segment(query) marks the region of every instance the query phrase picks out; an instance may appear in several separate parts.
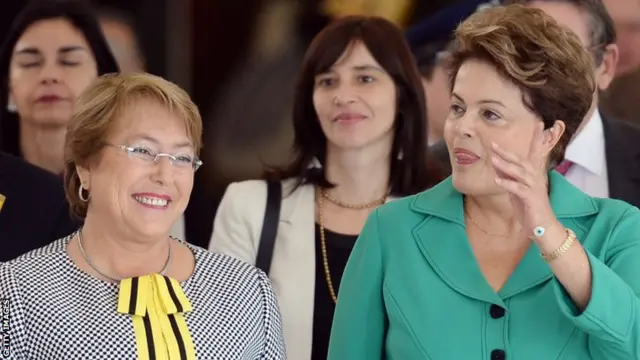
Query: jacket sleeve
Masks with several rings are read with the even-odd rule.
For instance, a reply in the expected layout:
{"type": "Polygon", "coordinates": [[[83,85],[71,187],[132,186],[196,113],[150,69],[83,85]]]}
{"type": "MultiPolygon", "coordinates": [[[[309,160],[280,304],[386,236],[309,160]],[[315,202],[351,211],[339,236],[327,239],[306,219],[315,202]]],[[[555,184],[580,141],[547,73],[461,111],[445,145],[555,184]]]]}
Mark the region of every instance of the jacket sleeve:
{"type": "Polygon", "coordinates": [[[9,263],[0,263],[0,314],[3,320],[0,329],[0,359],[22,360],[27,358],[25,353],[26,349],[26,340],[24,317],[24,310],[19,289],[19,285],[10,267],[9,263]],[[8,326],[6,326],[5,320],[8,320],[8,326]]]}
{"type": "Polygon", "coordinates": [[[383,296],[383,260],[380,241],[378,210],[375,210],[369,217],[359,237],[348,261],[342,278],[332,328],[329,347],[328,360],[361,359],[381,359],[384,352],[384,346],[387,322],[383,296]]]}
{"type": "Polygon", "coordinates": [[[554,281],[555,290],[562,312],[573,321],[577,328],[589,334],[589,347],[593,359],[621,360],[640,359],[640,210],[631,206],[622,216],[610,235],[609,244],[603,261],[587,251],[592,273],[592,289],[591,298],[585,310],[580,313],[558,280],[554,281]]]}
{"type": "Polygon", "coordinates": [[[275,360],[281,360],[286,358],[283,332],[280,311],[278,306],[277,299],[269,279],[265,273],[260,270],[259,271],[263,291],[264,317],[264,331],[265,335],[264,350],[262,359],[275,360]]]}
{"type": "MultiPolygon", "coordinates": [[[[214,222],[212,235],[209,245],[209,251],[225,254],[241,260],[254,266],[257,254],[257,242],[252,231],[252,220],[248,214],[258,206],[259,201],[243,201],[251,198],[251,194],[242,193],[239,184],[231,183],[227,188],[219,206],[217,212],[214,222]]],[[[266,196],[264,201],[266,204],[266,196]]]]}

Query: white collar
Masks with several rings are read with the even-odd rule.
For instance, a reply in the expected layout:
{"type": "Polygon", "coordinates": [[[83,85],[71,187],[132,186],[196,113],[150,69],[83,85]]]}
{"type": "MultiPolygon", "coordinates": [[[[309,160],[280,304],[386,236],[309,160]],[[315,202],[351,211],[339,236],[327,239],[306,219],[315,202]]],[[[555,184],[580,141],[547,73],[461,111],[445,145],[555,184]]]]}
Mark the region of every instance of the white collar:
{"type": "Polygon", "coordinates": [[[590,172],[597,175],[602,175],[605,169],[605,145],[603,125],[601,116],[597,107],[591,117],[584,127],[568,145],[565,154],[565,159],[570,161],[586,169],[590,172]]]}

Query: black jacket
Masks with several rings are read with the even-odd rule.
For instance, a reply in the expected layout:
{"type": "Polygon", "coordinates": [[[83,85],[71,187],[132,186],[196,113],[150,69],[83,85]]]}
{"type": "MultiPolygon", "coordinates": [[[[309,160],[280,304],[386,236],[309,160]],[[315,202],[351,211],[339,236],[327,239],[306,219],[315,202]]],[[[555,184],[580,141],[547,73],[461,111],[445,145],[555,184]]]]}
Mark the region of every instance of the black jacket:
{"type": "Polygon", "coordinates": [[[48,244],[52,241],[70,234],[79,227],[79,223],[75,222],[70,215],[70,209],[65,197],[61,178],[49,172],[6,153],[0,152],[0,193],[6,198],[4,204],[0,210],[0,262],[8,261],[20,255],[48,244]]]}

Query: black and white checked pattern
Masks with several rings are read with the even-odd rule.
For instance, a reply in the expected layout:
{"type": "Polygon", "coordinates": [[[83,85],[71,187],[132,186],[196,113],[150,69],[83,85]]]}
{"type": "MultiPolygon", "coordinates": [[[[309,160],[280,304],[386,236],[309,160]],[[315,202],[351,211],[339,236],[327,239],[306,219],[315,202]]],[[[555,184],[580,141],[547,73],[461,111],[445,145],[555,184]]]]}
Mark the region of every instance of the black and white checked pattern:
{"type": "MultiPolygon", "coordinates": [[[[0,265],[0,298],[10,298],[10,358],[18,360],[27,359],[70,360],[76,359],[117,360],[137,359],[134,329],[129,315],[117,314],[118,285],[104,282],[85,273],[76,267],[66,252],[70,236],[0,265]]],[[[181,284],[193,307],[193,311],[186,314],[185,319],[193,339],[197,359],[243,360],[266,359],[284,359],[285,355],[280,318],[276,298],[266,275],[252,266],[221,254],[215,254],[185,243],[193,252],[197,263],[192,278],[181,284]]]]}

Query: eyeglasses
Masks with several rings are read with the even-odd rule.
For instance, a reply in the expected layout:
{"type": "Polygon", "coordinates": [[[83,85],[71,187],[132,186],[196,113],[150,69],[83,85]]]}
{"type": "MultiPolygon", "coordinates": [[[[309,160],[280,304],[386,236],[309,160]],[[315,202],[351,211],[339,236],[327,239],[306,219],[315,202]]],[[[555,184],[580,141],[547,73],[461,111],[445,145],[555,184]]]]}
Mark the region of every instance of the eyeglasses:
{"type": "Polygon", "coordinates": [[[124,145],[107,144],[106,145],[125,151],[129,156],[131,158],[138,159],[150,164],[156,164],[161,157],[167,157],[172,165],[182,170],[191,169],[195,172],[204,163],[196,157],[185,154],[178,154],[174,155],[165,153],[154,153],[148,148],[139,146],[137,147],[132,147],[124,145]]]}

